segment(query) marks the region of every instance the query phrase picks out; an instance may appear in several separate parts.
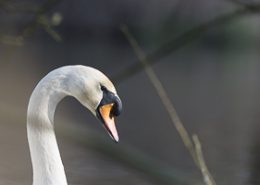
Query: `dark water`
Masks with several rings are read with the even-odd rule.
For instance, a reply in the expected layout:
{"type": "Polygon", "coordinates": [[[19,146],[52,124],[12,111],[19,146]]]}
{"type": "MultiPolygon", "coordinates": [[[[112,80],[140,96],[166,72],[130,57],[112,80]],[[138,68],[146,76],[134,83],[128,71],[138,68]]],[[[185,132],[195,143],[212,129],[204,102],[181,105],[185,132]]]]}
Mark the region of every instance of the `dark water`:
{"type": "MultiPolygon", "coordinates": [[[[173,101],[178,113],[189,132],[198,134],[201,141],[206,161],[210,170],[218,183],[224,185],[254,185],[259,184],[260,156],[259,140],[260,80],[260,73],[259,52],[252,49],[218,53],[204,48],[187,48],[153,66],[156,72],[173,101]]],[[[84,45],[79,42],[66,42],[62,45],[42,41],[40,46],[35,42],[30,42],[25,47],[15,50],[10,60],[2,64],[0,83],[2,84],[0,100],[1,105],[0,140],[0,185],[31,184],[31,168],[26,137],[26,107],[29,96],[36,82],[49,71],[58,66],[72,64],[82,64],[97,67],[109,75],[117,73],[124,68],[135,61],[135,57],[130,49],[124,46],[120,47],[107,43],[89,43],[84,45]]],[[[201,177],[186,149],[180,139],[157,95],[144,73],[140,73],[116,85],[124,104],[124,111],[122,115],[117,121],[121,140],[120,145],[133,148],[157,162],[151,164],[160,164],[169,173],[169,169],[173,170],[183,178],[193,184],[202,184],[201,177]]],[[[69,183],[77,185],[90,184],[138,184],[142,185],[151,184],[164,184],[157,181],[149,174],[119,160],[111,155],[106,155],[92,147],[88,148],[84,145],[58,133],[58,139],[69,183]]],[[[62,126],[64,120],[68,122],[73,122],[73,127],[82,127],[96,131],[98,135],[106,135],[96,119],[74,100],[69,98],[62,102],[58,108],[56,120],[58,126],[62,126]]]]}

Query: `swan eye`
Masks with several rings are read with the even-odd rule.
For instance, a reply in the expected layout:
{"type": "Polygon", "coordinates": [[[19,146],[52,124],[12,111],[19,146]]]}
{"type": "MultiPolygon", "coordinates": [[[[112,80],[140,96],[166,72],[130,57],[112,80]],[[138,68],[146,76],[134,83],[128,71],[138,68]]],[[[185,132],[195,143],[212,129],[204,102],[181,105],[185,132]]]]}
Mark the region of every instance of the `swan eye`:
{"type": "Polygon", "coordinates": [[[103,91],[107,91],[107,88],[105,86],[101,85],[101,90],[103,91]]]}

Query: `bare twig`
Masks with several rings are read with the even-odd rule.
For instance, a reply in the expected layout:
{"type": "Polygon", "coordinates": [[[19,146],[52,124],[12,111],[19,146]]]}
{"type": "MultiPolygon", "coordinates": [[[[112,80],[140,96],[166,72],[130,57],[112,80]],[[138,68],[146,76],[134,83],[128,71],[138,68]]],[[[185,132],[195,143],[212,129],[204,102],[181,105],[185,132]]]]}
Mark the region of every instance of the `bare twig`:
{"type": "MultiPolygon", "coordinates": [[[[209,30],[210,28],[218,26],[223,25],[231,21],[233,21],[244,16],[248,14],[260,13],[260,3],[256,4],[246,4],[243,6],[241,6],[232,11],[219,16],[214,19],[196,26],[185,32],[178,37],[176,38],[174,37],[154,51],[146,56],[147,65],[151,65],[155,63],[161,61],[159,60],[175,52],[179,49],[185,46],[195,40],[200,38],[203,34],[209,30]]],[[[127,67],[112,78],[114,82],[120,82],[130,77],[143,69],[142,65],[144,65],[139,62],[137,62],[127,67]]]]}
{"type": "Polygon", "coordinates": [[[3,1],[2,4],[0,2],[0,6],[6,10],[15,13],[17,9],[17,11],[23,11],[24,13],[31,12],[29,13],[34,13],[34,19],[26,25],[20,33],[16,36],[4,36],[6,35],[0,36],[0,42],[7,45],[14,46],[21,46],[26,38],[32,35],[38,27],[42,27],[53,39],[57,41],[61,41],[62,40],[59,34],[54,30],[52,24],[51,26],[50,22],[44,14],[47,12],[58,3],[62,0],[48,0],[38,7],[32,7],[28,5],[20,4],[22,5],[13,5],[8,3],[8,1],[3,1]]]}
{"type": "Polygon", "coordinates": [[[42,15],[43,16],[39,16],[38,21],[39,24],[42,25],[42,26],[47,33],[56,41],[58,42],[62,41],[62,39],[60,35],[53,29],[51,24],[50,23],[50,22],[46,16],[42,15]]]}
{"type": "MultiPolygon", "coordinates": [[[[21,37],[25,38],[29,36],[34,33],[36,29],[40,26],[42,26],[56,41],[57,39],[56,37],[57,33],[50,27],[50,23],[49,25],[47,21],[46,23],[46,19],[44,15],[47,12],[62,0],[48,0],[40,6],[38,7],[36,12],[35,17],[23,30],[20,35],[21,37]],[[53,33],[55,33],[55,36],[53,36],[53,33]]],[[[58,41],[60,39],[59,37],[58,41]]]]}
{"type": "Polygon", "coordinates": [[[107,137],[103,137],[86,130],[83,128],[76,128],[69,125],[71,124],[65,125],[63,124],[61,128],[56,130],[62,134],[62,136],[69,137],[78,143],[82,144],[88,148],[92,149],[95,151],[110,157],[121,164],[138,171],[144,175],[150,180],[157,182],[158,184],[169,185],[190,185],[185,179],[182,174],[176,171],[165,166],[161,165],[155,160],[135,149],[125,145],[116,145],[111,142],[107,142],[107,137]],[[170,170],[173,173],[169,173],[170,170]]]}
{"type": "Polygon", "coordinates": [[[126,26],[125,25],[121,27],[121,28],[134,50],[137,55],[138,59],[141,63],[143,66],[146,73],[151,81],[157,92],[170,117],[175,126],[179,133],[185,145],[189,150],[194,160],[196,160],[195,156],[194,156],[192,151],[194,150],[192,142],[186,130],[181,123],[180,119],[177,114],[177,113],[165,91],[160,89],[164,89],[163,86],[155,74],[152,68],[148,66],[148,63],[144,53],[142,51],[137,42],[133,37],[126,26]]]}
{"type": "MultiPolygon", "coordinates": [[[[59,34],[54,30],[49,22],[45,16],[45,13],[52,9],[55,5],[61,1],[62,0],[47,0],[42,4],[36,8],[35,7],[35,12],[34,19],[25,26],[20,33],[16,36],[0,36],[0,43],[2,43],[11,46],[7,48],[5,54],[1,63],[1,67],[3,70],[3,66],[9,64],[10,59],[15,50],[17,46],[20,46],[24,44],[24,40],[30,36],[35,32],[37,28],[41,26],[53,39],[57,41],[61,41],[62,40],[59,34]]],[[[2,2],[7,2],[6,0],[2,2]]]]}
{"type": "Polygon", "coordinates": [[[190,153],[196,165],[201,171],[204,181],[206,185],[216,185],[216,184],[212,176],[208,170],[206,166],[206,164],[202,154],[201,147],[200,143],[197,136],[193,137],[194,143],[192,142],[191,138],[188,133],[181,121],[167,93],[151,66],[148,66],[148,62],[147,58],[142,50],[136,40],[125,25],[120,28],[125,35],[136,54],[138,59],[142,65],[146,73],[154,87],[164,106],[170,117],[172,122],[177,130],[184,144],[190,153]]]}
{"type": "Polygon", "coordinates": [[[216,185],[216,183],[214,179],[211,175],[206,165],[203,155],[202,151],[201,144],[197,135],[193,135],[193,137],[192,138],[194,143],[196,155],[198,159],[200,169],[203,176],[204,182],[208,185],[216,185]]]}

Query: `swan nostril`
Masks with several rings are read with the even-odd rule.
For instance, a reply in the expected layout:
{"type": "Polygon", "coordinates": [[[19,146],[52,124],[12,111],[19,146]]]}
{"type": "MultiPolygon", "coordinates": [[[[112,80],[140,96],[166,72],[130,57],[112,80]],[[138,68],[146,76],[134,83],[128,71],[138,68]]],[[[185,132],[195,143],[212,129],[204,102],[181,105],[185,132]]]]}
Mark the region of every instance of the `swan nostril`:
{"type": "Polygon", "coordinates": [[[115,116],[111,110],[109,116],[112,120],[113,116],[114,118],[115,116]]]}
{"type": "Polygon", "coordinates": [[[118,98],[117,98],[111,110],[110,115],[116,117],[120,115],[122,111],[122,104],[120,99],[118,98]]]}
{"type": "Polygon", "coordinates": [[[116,105],[114,105],[110,112],[110,117],[113,118],[111,117],[116,117],[120,115],[120,114],[115,106],[116,105]]]}

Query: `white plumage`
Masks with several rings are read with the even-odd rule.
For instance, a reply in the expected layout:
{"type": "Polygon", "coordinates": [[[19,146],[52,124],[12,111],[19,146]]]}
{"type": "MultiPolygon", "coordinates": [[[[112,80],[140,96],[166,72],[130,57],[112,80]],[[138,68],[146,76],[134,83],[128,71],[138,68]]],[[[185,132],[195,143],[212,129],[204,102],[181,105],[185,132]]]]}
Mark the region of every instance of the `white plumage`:
{"type": "MultiPolygon", "coordinates": [[[[33,185],[67,185],[66,177],[56,140],[54,129],[54,122],[53,124],[55,110],[58,103],[66,96],[74,96],[82,105],[86,107],[96,116],[99,106],[102,107],[101,102],[111,103],[111,105],[118,104],[121,106],[121,102],[111,81],[102,73],[94,68],[79,65],[77,66],[67,66],[59,68],[51,72],[40,81],[34,90],[30,98],[27,115],[27,131],[33,170],[33,185]],[[105,87],[106,91],[112,94],[112,98],[101,101],[105,97],[104,92],[100,87],[105,87]]],[[[103,124],[108,131],[111,137],[116,141],[118,141],[118,136],[114,124],[110,111],[113,107],[108,112],[109,117],[103,116],[101,113],[103,124]]]]}

